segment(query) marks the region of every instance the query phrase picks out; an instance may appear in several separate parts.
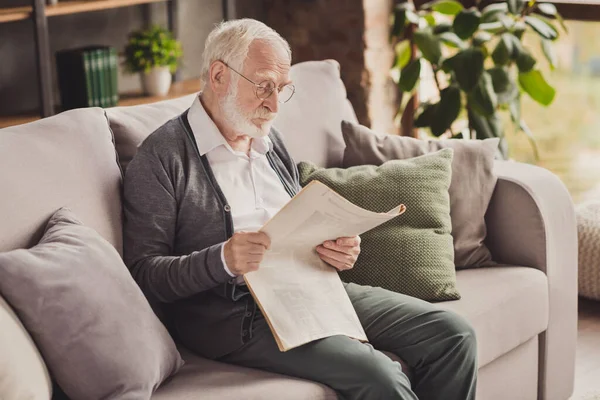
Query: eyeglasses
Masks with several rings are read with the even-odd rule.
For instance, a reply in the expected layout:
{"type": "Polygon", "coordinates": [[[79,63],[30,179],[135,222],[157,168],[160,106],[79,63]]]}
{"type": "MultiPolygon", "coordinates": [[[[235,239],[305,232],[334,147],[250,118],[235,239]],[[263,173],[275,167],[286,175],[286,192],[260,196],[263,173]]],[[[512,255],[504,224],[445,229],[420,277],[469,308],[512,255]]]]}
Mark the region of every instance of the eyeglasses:
{"type": "Polygon", "coordinates": [[[259,83],[256,83],[243,75],[223,61],[222,62],[230,69],[237,74],[249,82],[254,85],[255,93],[256,97],[261,100],[265,100],[271,96],[276,89],[278,92],[278,102],[283,104],[287,102],[291,99],[295,92],[295,86],[291,84],[285,85],[282,87],[277,87],[275,83],[270,80],[266,80],[259,83]]]}

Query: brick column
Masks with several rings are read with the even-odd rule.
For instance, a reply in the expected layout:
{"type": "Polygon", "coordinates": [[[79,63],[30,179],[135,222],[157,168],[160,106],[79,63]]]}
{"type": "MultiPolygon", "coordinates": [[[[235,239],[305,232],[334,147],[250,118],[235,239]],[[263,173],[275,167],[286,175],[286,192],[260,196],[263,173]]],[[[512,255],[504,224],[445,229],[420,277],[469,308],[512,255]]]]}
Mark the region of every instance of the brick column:
{"type": "Polygon", "coordinates": [[[262,14],[264,22],[276,30],[289,41],[293,54],[293,63],[311,60],[334,59],[341,64],[341,75],[348,92],[348,97],[354,108],[360,123],[383,132],[395,132],[393,121],[396,111],[396,91],[388,74],[393,58],[392,49],[388,41],[389,17],[393,0],[263,0],[262,14]]]}

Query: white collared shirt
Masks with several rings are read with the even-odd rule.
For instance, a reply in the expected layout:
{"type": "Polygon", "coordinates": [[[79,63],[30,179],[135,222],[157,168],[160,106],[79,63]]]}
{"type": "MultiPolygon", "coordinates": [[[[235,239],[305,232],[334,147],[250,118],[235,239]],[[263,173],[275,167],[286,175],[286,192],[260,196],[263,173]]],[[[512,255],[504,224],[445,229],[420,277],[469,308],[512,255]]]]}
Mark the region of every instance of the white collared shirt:
{"type": "MultiPolygon", "coordinates": [[[[203,107],[199,97],[196,97],[187,115],[188,121],[197,144],[200,155],[206,155],[214,175],[231,209],[234,231],[257,231],[290,200],[290,196],[285,189],[277,174],[270,165],[266,154],[272,147],[272,142],[268,136],[252,140],[250,155],[233,150],[227,142],[203,107]]],[[[227,273],[233,277],[225,261],[223,245],[221,251],[221,257],[227,273]]],[[[243,279],[238,277],[237,282],[242,283],[243,279]]]]}

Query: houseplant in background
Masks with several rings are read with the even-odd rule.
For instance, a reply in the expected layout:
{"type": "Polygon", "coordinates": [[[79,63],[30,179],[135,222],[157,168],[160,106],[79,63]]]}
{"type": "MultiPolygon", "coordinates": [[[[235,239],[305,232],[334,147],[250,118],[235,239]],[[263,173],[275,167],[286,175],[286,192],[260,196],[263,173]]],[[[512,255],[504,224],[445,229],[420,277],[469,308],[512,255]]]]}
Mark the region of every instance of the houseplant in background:
{"type": "Polygon", "coordinates": [[[524,44],[523,39],[530,32],[534,34],[551,68],[556,65],[556,56],[552,43],[559,38],[559,25],[566,31],[563,21],[553,4],[531,1],[511,0],[491,4],[480,10],[476,7],[466,9],[460,2],[452,0],[433,0],[416,10],[412,2],[398,4],[395,8],[392,22],[391,35],[395,45],[395,57],[392,74],[399,88],[404,94],[400,113],[414,113],[413,127],[428,128],[434,136],[482,138],[501,137],[501,151],[506,158],[508,150],[504,137],[502,113],[508,113],[517,131],[521,131],[527,135],[538,158],[534,137],[521,115],[521,96],[524,92],[541,105],[548,106],[555,98],[555,90],[545,79],[531,50],[524,44]],[[430,65],[440,97],[434,101],[419,102],[415,93],[424,63],[430,65]],[[459,117],[465,119],[465,129],[455,132],[456,122],[459,117]],[[417,100],[413,107],[406,107],[406,100],[413,97],[417,100]]]}
{"type": "Polygon", "coordinates": [[[126,71],[132,73],[140,73],[143,91],[148,95],[166,95],[169,90],[172,78],[171,75],[176,71],[183,53],[180,42],[174,38],[171,32],[159,26],[154,26],[148,29],[134,31],[128,36],[128,41],[123,52],[125,57],[124,66],[126,71]]]}

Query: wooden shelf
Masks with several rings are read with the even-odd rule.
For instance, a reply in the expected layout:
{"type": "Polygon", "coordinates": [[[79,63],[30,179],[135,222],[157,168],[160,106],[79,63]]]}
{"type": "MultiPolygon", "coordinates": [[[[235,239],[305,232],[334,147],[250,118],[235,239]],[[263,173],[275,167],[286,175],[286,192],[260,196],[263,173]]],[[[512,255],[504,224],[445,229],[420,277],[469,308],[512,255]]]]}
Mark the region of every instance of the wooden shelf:
{"type": "Polygon", "coordinates": [[[169,93],[165,96],[145,96],[140,93],[125,93],[120,95],[119,106],[129,106],[152,103],[184,96],[190,94],[199,92],[201,89],[200,79],[192,79],[190,80],[180,81],[172,84],[169,93]]]}
{"type": "Polygon", "coordinates": [[[32,7],[16,7],[12,8],[0,8],[0,23],[12,22],[15,21],[24,20],[28,19],[31,15],[32,11],[32,7]]]}
{"type": "MultiPolygon", "coordinates": [[[[165,2],[170,0],[71,0],[61,0],[55,5],[49,5],[45,7],[45,13],[47,17],[95,11],[153,3],[165,2]]],[[[33,7],[16,7],[12,8],[0,8],[0,23],[10,22],[28,19],[32,16],[33,11],[33,7]]]]}
{"type": "Polygon", "coordinates": [[[79,0],[75,1],[59,0],[57,4],[46,6],[45,12],[48,17],[94,11],[117,8],[152,3],[164,2],[169,0],[79,0]]]}
{"type": "MultiPolygon", "coordinates": [[[[192,80],[181,81],[173,83],[169,93],[165,96],[145,96],[140,93],[124,93],[120,95],[119,106],[131,106],[152,103],[184,96],[190,94],[196,93],[201,90],[200,79],[190,79],[192,80]]],[[[40,116],[36,114],[23,114],[25,115],[7,116],[0,116],[0,129],[12,126],[28,123],[34,121],[39,120],[40,116]]]]}

